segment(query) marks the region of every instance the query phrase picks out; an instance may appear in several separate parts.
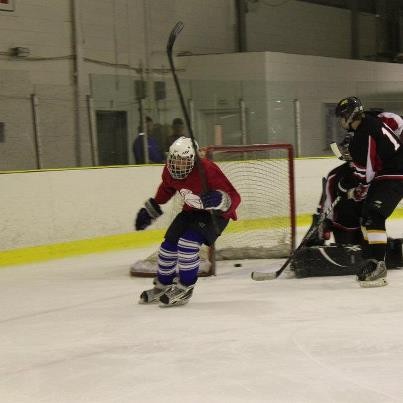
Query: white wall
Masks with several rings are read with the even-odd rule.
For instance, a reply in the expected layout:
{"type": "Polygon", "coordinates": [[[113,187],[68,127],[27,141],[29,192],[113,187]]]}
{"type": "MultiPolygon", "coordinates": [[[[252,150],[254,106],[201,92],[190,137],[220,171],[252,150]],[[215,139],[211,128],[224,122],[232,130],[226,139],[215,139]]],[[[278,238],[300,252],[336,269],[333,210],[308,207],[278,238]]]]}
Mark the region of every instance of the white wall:
{"type": "MultiPolygon", "coordinates": [[[[2,216],[0,223],[0,250],[4,250],[84,239],[131,232],[135,215],[146,199],[153,196],[160,181],[163,166],[142,166],[90,169],[84,169],[0,174],[0,186],[2,193],[0,200],[0,209],[2,216]]],[[[321,177],[340,162],[336,159],[295,160],[297,213],[309,213],[315,210],[321,191],[321,177]]],[[[172,218],[169,214],[170,206],[162,207],[168,213],[163,215],[152,228],[165,228],[172,218]]]]}
{"type": "MultiPolygon", "coordinates": [[[[321,155],[327,146],[326,141],[324,110],[324,103],[337,103],[341,98],[354,95],[360,97],[363,101],[365,106],[371,107],[389,105],[392,112],[403,113],[403,91],[402,68],[400,64],[373,62],[270,52],[256,52],[221,55],[188,56],[183,58],[186,71],[182,74],[183,78],[194,80],[211,80],[210,84],[211,92],[220,98],[219,87],[215,82],[235,80],[246,81],[255,81],[266,87],[267,101],[274,100],[299,100],[300,104],[301,153],[305,156],[314,156],[321,155]]],[[[270,116],[259,116],[267,122],[267,127],[271,128],[270,116]]],[[[290,115],[290,120],[295,118],[290,115]]]]}
{"type": "MultiPolygon", "coordinates": [[[[249,6],[250,10],[247,16],[247,51],[266,51],[292,53],[320,56],[351,58],[351,14],[349,10],[292,0],[281,2],[272,2],[258,1],[255,6],[249,6]]],[[[373,15],[359,13],[359,56],[366,57],[376,54],[376,29],[377,17],[373,15]]]]}

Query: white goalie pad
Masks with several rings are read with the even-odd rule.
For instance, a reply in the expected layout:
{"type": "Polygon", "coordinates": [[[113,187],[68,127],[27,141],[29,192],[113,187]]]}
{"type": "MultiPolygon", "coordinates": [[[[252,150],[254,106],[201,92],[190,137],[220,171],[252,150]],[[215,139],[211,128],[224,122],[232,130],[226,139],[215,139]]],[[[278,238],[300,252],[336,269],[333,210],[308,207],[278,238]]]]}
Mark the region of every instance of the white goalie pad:
{"type": "MultiPolygon", "coordinates": [[[[269,247],[241,247],[243,248],[229,247],[223,248],[215,251],[215,261],[232,260],[259,259],[275,259],[284,258],[289,255],[290,248],[290,244],[279,244],[269,247]]],[[[158,264],[158,250],[145,259],[134,262],[130,268],[130,275],[138,277],[151,277],[156,275],[158,264]]],[[[209,256],[209,250],[207,247],[203,246],[200,251],[200,261],[199,276],[207,276],[212,274],[211,262],[209,256]]]]}

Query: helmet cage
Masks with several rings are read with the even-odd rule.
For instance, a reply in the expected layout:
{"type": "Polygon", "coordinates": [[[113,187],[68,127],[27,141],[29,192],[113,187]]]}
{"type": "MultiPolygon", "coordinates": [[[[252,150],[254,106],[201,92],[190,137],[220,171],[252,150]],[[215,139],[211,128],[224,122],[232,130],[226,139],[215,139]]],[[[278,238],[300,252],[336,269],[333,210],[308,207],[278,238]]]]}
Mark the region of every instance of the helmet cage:
{"type": "Polygon", "coordinates": [[[185,137],[181,137],[173,143],[170,148],[167,158],[167,168],[172,178],[180,180],[185,178],[189,175],[192,170],[194,166],[195,160],[195,153],[191,139],[185,137]]]}
{"type": "Polygon", "coordinates": [[[183,179],[187,177],[193,169],[194,163],[194,158],[188,157],[182,157],[176,154],[169,154],[167,160],[167,167],[170,174],[174,179],[183,179]]]}

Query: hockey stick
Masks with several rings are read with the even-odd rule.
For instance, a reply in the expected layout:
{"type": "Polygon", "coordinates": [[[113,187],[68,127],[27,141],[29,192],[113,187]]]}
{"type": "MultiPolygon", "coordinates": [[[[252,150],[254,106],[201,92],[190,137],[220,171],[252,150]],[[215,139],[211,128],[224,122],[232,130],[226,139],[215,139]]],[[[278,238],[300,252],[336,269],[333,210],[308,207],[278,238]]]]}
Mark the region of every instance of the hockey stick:
{"type": "MultiPolygon", "coordinates": [[[[173,58],[173,47],[176,40],[178,36],[182,30],[184,26],[183,22],[179,21],[175,25],[170,34],[167,44],[167,54],[176,89],[178,94],[183,114],[184,115],[187,129],[192,142],[192,145],[195,151],[195,165],[197,165],[201,182],[203,193],[208,191],[206,176],[197,151],[198,148],[195,139],[189,116],[183,95],[180,85],[179,80],[176,73],[173,58]]],[[[213,226],[217,235],[220,232],[218,227],[216,218],[213,210],[209,210],[211,214],[213,226]]]]}
{"type": "Polygon", "coordinates": [[[256,281],[272,280],[278,278],[302,248],[306,245],[308,241],[319,229],[321,224],[326,220],[342,197],[338,196],[329,207],[321,216],[316,224],[310,228],[310,230],[306,233],[298,247],[294,250],[280,268],[276,271],[271,273],[253,272],[251,274],[251,278],[256,281]]]}
{"type": "MultiPolygon", "coordinates": [[[[182,30],[184,26],[183,22],[179,21],[175,25],[170,34],[167,44],[167,53],[171,71],[174,79],[175,85],[179,98],[181,106],[182,111],[184,115],[187,128],[190,137],[192,142],[193,147],[195,151],[197,150],[197,146],[194,135],[191,125],[190,119],[184,99],[182,91],[180,85],[179,80],[176,73],[173,58],[173,47],[176,40],[179,34],[182,30]]],[[[200,166],[198,153],[196,152],[195,155],[195,159],[196,163],[200,166]]],[[[206,185],[203,169],[201,166],[201,176],[204,181],[204,185],[206,185]]]]}

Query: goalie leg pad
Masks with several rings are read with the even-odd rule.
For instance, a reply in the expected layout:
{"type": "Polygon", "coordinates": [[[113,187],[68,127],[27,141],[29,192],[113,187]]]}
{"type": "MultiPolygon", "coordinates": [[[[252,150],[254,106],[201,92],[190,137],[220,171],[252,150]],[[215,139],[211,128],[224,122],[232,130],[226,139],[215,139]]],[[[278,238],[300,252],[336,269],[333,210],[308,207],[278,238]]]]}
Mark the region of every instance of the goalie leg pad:
{"type": "MultiPolygon", "coordinates": [[[[291,268],[295,273],[295,277],[300,278],[315,276],[328,276],[351,275],[357,274],[358,269],[364,260],[361,247],[358,245],[339,245],[333,244],[325,246],[317,246],[302,248],[291,263],[291,268]]],[[[386,268],[393,269],[403,268],[403,239],[395,239],[389,238],[386,251],[386,268]]]]}
{"type": "Polygon", "coordinates": [[[301,250],[293,260],[290,265],[294,271],[297,278],[300,278],[316,276],[329,276],[352,275],[357,274],[357,270],[363,260],[361,253],[361,249],[359,245],[344,246],[342,245],[330,245],[328,246],[315,246],[307,248],[302,248],[301,250]]]}

